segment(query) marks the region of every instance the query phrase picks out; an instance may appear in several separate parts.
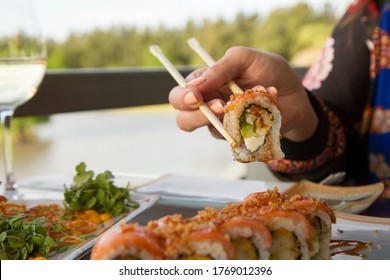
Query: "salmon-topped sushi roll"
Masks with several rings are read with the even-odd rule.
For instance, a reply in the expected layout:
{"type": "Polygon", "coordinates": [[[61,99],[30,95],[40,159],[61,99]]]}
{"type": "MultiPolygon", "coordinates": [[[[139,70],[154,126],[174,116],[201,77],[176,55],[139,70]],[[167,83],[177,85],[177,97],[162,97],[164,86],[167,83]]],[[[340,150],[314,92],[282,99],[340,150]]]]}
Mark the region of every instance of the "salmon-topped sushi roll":
{"type": "Polygon", "coordinates": [[[315,238],[309,241],[309,249],[312,259],[330,259],[329,244],[331,240],[332,230],[332,223],[336,223],[336,218],[333,211],[328,207],[326,203],[316,199],[309,199],[309,198],[297,200],[294,201],[294,197],[293,196],[290,207],[294,209],[304,215],[305,215],[308,220],[311,224],[314,230],[315,234],[315,238]]]}
{"type": "Polygon", "coordinates": [[[276,189],[259,192],[248,195],[240,202],[231,203],[219,209],[208,207],[198,211],[197,215],[187,218],[179,214],[167,215],[155,220],[150,221],[144,226],[134,223],[111,229],[102,235],[97,241],[92,250],[91,259],[147,259],[192,260],[273,259],[287,260],[330,259],[329,246],[331,235],[331,226],[336,220],[334,213],[325,202],[318,199],[297,195],[289,198],[281,193],[276,189]]]}
{"type": "Polygon", "coordinates": [[[130,224],[128,225],[124,224],[119,227],[111,229],[104,233],[99,237],[92,250],[91,255],[91,260],[105,260],[124,259],[147,260],[159,260],[164,259],[164,254],[156,240],[149,236],[145,231],[143,227],[137,224],[130,224]]]}
{"type": "Polygon", "coordinates": [[[189,235],[186,241],[185,249],[181,253],[180,259],[193,260],[203,259],[204,260],[232,260],[236,259],[236,249],[231,241],[224,234],[219,231],[213,230],[203,230],[194,232],[189,235]]]}
{"type": "Polygon", "coordinates": [[[225,113],[223,121],[223,125],[237,144],[237,147],[232,147],[232,151],[235,159],[240,162],[250,162],[257,161],[266,162],[283,158],[284,154],[281,149],[280,142],[281,114],[277,105],[276,99],[261,86],[254,90],[248,90],[243,93],[233,94],[225,107],[225,113]]]}
{"type": "Polygon", "coordinates": [[[224,222],[219,226],[219,230],[223,233],[228,235],[231,241],[235,247],[237,252],[237,259],[248,260],[257,260],[255,259],[267,260],[270,256],[269,249],[272,245],[272,237],[270,231],[261,222],[249,217],[237,216],[239,217],[233,217],[224,222]]]}
{"type": "Polygon", "coordinates": [[[236,216],[234,215],[252,217],[259,214],[276,210],[281,209],[286,200],[278,191],[276,187],[274,190],[269,190],[262,192],[258,192],[247,195],[241,202],[233,203],[226,206],[220,211],[222,215],[231,216],[236,216]]]}
{"type": "Polygon", "coordinates": [[[292,260],[297,259],[310,260],[308,241],[314,237],[314,232],[312,227],[306,217],[298,212],[286,210],[275,210],[269,212],[257,214],[254,218],[259,220],[270,230],[272,237],[272,245],[269,250],[271,259],[292,260]]]}
{"type": "Polygon", "coordinates": [[[146,229],[158,240],[160,245],[164,250],[165,255],[167,259],[185,259],[189,260],[210,259],[216,259],[220,260],[227,259],[236,259],[236,252],[234,247],[226,235],[217,230],[215,225],[209,221],[204,222],[200,219],[194,218],[183,218],[180,214],[169,215],[155,221],[149,222],[146,229]]]}

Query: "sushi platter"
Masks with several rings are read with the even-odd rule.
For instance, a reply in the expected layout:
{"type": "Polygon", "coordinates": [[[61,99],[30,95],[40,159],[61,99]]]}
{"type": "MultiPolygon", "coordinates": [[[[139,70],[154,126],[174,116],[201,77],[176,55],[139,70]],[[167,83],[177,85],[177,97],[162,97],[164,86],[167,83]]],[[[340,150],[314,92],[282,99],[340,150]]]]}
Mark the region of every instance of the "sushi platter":
{"type": "MultiPolygon", "coordinates": [[[[111,222],[109,226],[100,230],[98,234],[71,250],[51,255],[49,259],[90,259],[92,249],[101,235],[117,229],[124,224],[136,224],[145,225],[151,221],[159,219],[165,216],[179,214],[185,217],[192,217],[205,208],[221,209],[227,205],[241,200],[249,193],[268,190],[278,186],[282,192],[291,188],[292,184],[284,184],[277,182],[269,182],[238,180],[230,180],[210,178],[199,178],[176,175],[168,175],[160,177],[144,177],[132,174],[120,174],[117,178],[118,185],[122,185],[125,181],[136,182],[130,191],[133,199],[140,202],[140,207],[134,211],[122,215],[111,222]],[[215,186],[215,189],[208,187],[204,186],[215,186]],[[181,186],[181,191],[177,188],[181,186]],[[220,191],[224,188],[224,192],[220,191]]],[[[332,225],[331,241],[330,245],[332,255],[331,259],[366,259],[371,260],[390,259],[390,219],[384,218],[375,218],[335,211],[336,223],[332,225]]],[[[46,176],[41,176],[22,182],[21,188],[31,195],[30,200],[25,202],[32,204],[42,203],[50,201],[60,203],[61,191],[60,187],[70,177],[46,176]],[[61,183],[57,181],[60,177],[61,183]]]]}
{"type": "MultiPolygon", "coordinates": [[[[138,215],[155,204],[158,200],[158,197],[153,195],[135,194],[132,195],[132,200],[138,202],[138,207],[134,209],[130,209],[124,213],[120,215],[112,217],[97,225],[79,238],[75,236],[68,235],[65,231],[65,227],[74,225],[77,231],[77,225],[73,223],[75,219],[71,218],[67,221],[62,210],[64,206],[62,198],[63,193],[57,190],[21,188],[25,194],[28,194],[28,198],[21,198],[16,201],[11,201],[10,205],[24,207],[26,211],[33,212],[33,209],[41,209],[41,213],[45,213],[43,209],[47,209],[46,214],[47,219],[50,220],[51,224],[57,226],[61,225],[64,232],[63,234],[51,232],[56,238],[56,250],[52,250],[45,258],[51,260],[72,260],[81,259],[88,255],[91,249],[99,237],[108,230],[112,229],[121,225],[121,224],[130,222],[138,215]],[[59,223],[57,217],[63,219],[59,223]]],[[[85,225],[80,227],[80,231],[83,228],[90,228],[90,225],[85,225]]],[[[76,221],[78,216],[81,218],[85,217],[76,213],[76,221]]]]}

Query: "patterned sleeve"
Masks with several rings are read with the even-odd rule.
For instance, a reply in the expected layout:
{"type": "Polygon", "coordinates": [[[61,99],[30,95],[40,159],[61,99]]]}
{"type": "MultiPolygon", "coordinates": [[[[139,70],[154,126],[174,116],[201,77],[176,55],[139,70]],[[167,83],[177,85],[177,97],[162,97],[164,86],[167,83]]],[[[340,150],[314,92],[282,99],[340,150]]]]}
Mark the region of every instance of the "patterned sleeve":
{"type": "Polygon", "coordinates": [[[286,156],[284,160],[273,161],[268,164],[271,169],[276,173],[274,174],[282,179],[298,180],[301,179],[308,179],[314,181],[318,181],[324,178],[330,173],[341,171],[346,171],[347,153],[346,141],[347,135],[345,127],[333,110],[329,108],[321,98],[308,92],[309,98],[316,113],[319,121],[317,129],[311,138],[302,142],[293,142],[286,139],[282,139],[281,144],[286,156]]]}
{"type": "Polygon", "coordinates": [[[371,83],[370,70],[370,51],[369,46],[373,27],[377,24],[378,18],[377,4],[381,1],[373,1],[359,0],[353,2],[330,36],[326,41],[317,58],[308,70],[303,80],[303,85],[307,88],[311,103],[318,116],[319,122],[318,128],[311,138],[303,142],[297,143],[282,139],[282,149],[286,156],[284,160],[277,161],[269,163],[269,166],[279,178],[292,180],[307,179],[318,182],[330,173],[341,171],[346,171],[347,177],[351,184],[365,181],[368,173],[367,146],[364,138],[359,135],[362,127],[362,119],[364,110],[370,97],[371,83]]]}

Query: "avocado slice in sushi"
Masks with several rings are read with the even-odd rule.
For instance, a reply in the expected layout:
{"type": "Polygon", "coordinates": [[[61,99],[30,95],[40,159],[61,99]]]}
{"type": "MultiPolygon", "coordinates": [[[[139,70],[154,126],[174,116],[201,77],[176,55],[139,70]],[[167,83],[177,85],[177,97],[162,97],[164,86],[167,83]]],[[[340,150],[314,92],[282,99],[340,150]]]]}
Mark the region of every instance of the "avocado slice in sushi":
{"type": "Polygon", "coordinates": [[[243,138],[248,138],[253,137],[254,133],[254,126],[249,124],[246,124],[240,128],[240,132],[243,138]]]}

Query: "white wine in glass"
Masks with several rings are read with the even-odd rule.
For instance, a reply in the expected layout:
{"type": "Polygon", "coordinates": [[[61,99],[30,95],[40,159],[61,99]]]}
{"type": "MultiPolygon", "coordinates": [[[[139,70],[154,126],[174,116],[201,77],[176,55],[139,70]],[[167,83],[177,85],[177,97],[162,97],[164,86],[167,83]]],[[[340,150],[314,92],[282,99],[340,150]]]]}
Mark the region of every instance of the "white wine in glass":
{"type": "Polygon", "coordinates": [[[13,158],[11,132],[11,119],[16,108],[30,99],[34,96],[44,76],[46,68],[46,49],[35,12],[32,1],[28,0],[0,0],[0,121],[1,125],[4,154],[4,160],[3,164],[5,172],[4,179],[1,180],[2,194],[9,198],[14,198],[18,196],[16,180],[14,175],[13,166],[13,158]]]}

